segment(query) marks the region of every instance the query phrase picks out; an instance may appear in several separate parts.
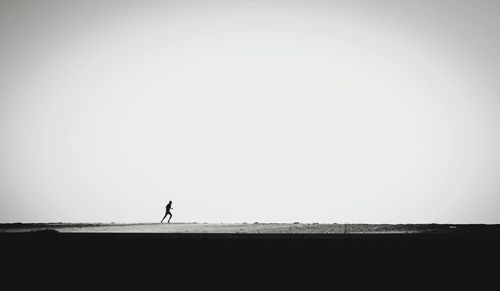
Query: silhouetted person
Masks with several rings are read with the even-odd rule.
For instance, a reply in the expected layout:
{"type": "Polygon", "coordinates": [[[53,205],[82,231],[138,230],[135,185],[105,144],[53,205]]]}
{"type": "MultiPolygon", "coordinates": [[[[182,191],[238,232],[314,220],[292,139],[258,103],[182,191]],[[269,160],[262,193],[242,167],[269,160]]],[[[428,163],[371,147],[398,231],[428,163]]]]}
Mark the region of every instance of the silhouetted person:
{"type": "Polygon", "coordinates": [[[170,210],[174,208],[171,207],[172,203],[172,201],[168,201],[170,202],[166,205],[166,211],[165,215],[161,221],[161,223],[162,223],[166,216],[169,215],[170,215],[169,220],[168,218],[168,222],[169,224],[171,217],[172,219],[172,215],[170,211],[170,210]]]}

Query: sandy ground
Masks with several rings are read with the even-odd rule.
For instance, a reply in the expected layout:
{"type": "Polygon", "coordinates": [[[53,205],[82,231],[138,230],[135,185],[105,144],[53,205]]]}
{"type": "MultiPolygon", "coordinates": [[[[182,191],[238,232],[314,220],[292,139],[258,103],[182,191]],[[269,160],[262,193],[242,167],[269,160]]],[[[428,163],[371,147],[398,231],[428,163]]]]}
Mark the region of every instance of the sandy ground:
{"type": "Polygon", "coordinates": [[[415,233],[438,232],[461,232],[469,230],[477,231],[500,232],[500,225],[460,225],[438,224],[340,224],[277,223],[234,223],[230,224],[224,223],[145,223],[129,224],[105,223],[99,224],[69,223],[43,223],[27,224],[15,223],[13,224],[0,224],[0,232],[25,232],[45,230],[55,230],[62,233],[307,233],[318,233],[322,234],[337,233],[347,233],[352,234],[361,233],[365,234],[376,233],[415,233]]]}
{"type": "Polygon", "coordinates": [[[361,286],[387,288],[387,284],[397,282],[397,290],[423,283],[416,289],[427,289],[431,286],[436,287],[436,280],[444,284],[437,289],[464,288],[464,277],[474,283],[467,289],[482,290],[495,285],[498,271],[490,266],[496,266],[500,260],[500,225],[382,224],[237,223],[231,224],[207,223],[129,223],[125,224],[111,223],[92,224],[84,223],[28,223],[0,224],[0,243],[4,277],[15,284],[27,282],[26,289],[36,283],[37,289],[41,288],[40,282],[46,282],[49,289],[59,286],[68,290],[89,280],[88,288],[102,287],[111,289],[122,288],[135,288],[129,283],[135,279],[139,282],[136,288],[145,289],[145,283],[157,279],[158,288],[172,287],[172,282],[180,283],[179,289],[195,289],[187,283],[201,283],[206,290],[206,282],[214,282],[217,289],[225,285],[233,289],[247,286],[250,282],[257,282],[256,288],[269,287],[272,281],[279,290],[297,286],[297,278],[304,279],[306,289],[319,289],[325,286],[339,287],[342,282],[349,288],[361,286]],[[102,282],[107,279],[109,285],[103,287],[102,282]],[[487,282],[484,288],[478,285],[487,282]],[[458,286],[450,286],[454,281],[458,286]],[[313,287],[312,283],[322,283],[313,287]]]}
{"type": "Polygon", "coordinates": [[[226,224],[204,223],[174,223],[164,224],[135,224],[113,225],[105,225],[94,227],[66,228],[60,229],[61,232],[130,232],[134,233],[141,232],[164,233],[339,233],[343,232],[344,226],[339,224],[324,224],[320,225],[302,224],[294,224],[274,223],[264,224],[260,223],[254,224],[226,224]]]}

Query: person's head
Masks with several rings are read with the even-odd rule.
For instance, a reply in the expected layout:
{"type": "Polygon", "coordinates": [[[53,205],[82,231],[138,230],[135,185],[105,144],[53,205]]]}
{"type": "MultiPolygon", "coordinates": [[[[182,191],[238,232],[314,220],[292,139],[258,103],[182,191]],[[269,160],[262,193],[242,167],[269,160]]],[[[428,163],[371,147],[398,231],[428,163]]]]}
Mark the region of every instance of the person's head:
{"type": "Polygon", "coordinates": [[[169,204],[172,204],[172,201],[169,201],[169,204]]]}

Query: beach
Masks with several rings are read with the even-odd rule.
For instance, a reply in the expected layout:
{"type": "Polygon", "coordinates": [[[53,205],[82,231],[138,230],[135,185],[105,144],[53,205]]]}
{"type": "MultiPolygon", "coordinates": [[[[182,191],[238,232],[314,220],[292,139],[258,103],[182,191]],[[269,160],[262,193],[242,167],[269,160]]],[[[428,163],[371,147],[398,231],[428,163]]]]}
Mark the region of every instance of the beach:
{"type": "Polygon", "coordinates": [[[365,224],[359,223],[355,224],[339,223],[246,223],[135,223],[62,223],[22,223],[0,224],[0,233],[31,232],[35,231],[52,230],[62,233],[181,233],[201,233],[266,234],[362,234],[416,234],[433,233],[446,234],[469,233],[500,233],[500,226],[483,224],[365,224]]]}
{"type": "MultiPolygon", "coordinates": [[[[138,280],[141,288],[149,282],[160,283],[167,278],[184,287],[200,283],[201,278],[218,282],[215,286],[224,283],[238,284],[233,286],[269,282],[278,282],[280,286],[293,286],[295,281],[307,278],[307,284],[354,284],[370,280],[370,284],[402,282],[413,285],[420,284],[426,285],[436,281],[449,284],[478,277],[494,278],[495,265],[500,259],[500,233],[498,225],[449,225],[431,224],[427,225],[269,223],[239,223],[229,224],[207,223],[43,223],[23,224],[18,223],[0,225],[0,244],[4,266],[8,266],[7,277],[35,278],[43,281],[49,278],[69,280],[70,287],[77,282],[111,281],[110,289],[120,285],[128,286],[127,280],[138,280]]],[[[483,279],[473,284],[489,282],[483,279]]]]}

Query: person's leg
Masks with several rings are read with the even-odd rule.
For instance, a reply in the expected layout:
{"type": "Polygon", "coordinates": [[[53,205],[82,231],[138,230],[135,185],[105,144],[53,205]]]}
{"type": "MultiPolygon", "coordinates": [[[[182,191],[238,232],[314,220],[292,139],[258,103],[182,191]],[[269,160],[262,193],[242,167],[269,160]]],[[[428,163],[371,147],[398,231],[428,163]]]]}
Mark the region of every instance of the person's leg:
{"type": "Polygon", "coordinates": [[[170,222],[171,217],[172,219],[172,215],[173,214],[169,213],[170,217],[169,216],[168,222],[170,222]]]}
{"type": "Polygon", "coordinates": [[[166,213],[161,221],[162,224],[163,221],[166,217],[168,213],[166,213]]]}

